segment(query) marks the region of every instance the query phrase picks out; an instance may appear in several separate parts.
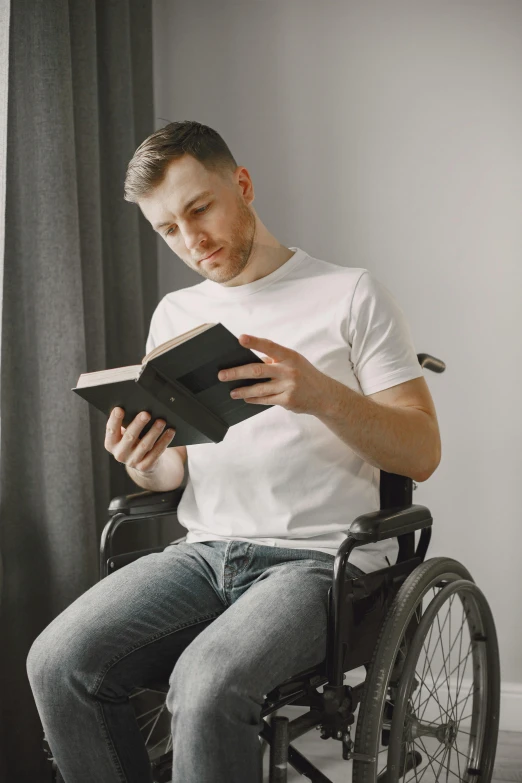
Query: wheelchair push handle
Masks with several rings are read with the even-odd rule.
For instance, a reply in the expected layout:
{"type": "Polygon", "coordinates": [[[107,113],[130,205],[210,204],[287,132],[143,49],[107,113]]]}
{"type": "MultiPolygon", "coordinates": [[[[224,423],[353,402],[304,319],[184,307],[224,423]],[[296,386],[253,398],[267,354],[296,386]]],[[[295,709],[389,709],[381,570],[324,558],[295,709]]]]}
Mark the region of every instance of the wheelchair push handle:
{"type": "Polygon", "coordinates": [[[433,371],[437,373],[441,373],[445,371],[446,367],[445,363],[441,360],[429,354],[421,353],[417,355],[418,360],[422,367],[433,371]]]}

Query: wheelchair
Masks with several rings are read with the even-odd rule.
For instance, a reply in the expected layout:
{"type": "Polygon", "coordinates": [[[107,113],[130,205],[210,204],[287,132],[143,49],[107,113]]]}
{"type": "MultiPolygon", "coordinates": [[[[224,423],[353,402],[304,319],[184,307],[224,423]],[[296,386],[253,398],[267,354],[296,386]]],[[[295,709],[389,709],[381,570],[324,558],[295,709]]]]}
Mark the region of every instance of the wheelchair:
{"type": "MultiPolygon", "coordinates": [[[[417,488],[412,479],[380,470],[380,510],[357,516],[336,555],[328,601],[327,654],[322,664],[296,674],[265,695],[259,737],[263,752],[269,747],[269,783],[286,783],[289,763],[299,774],[316,783],[333,782],[290,743],[313,729],[319,730],[321,739],[339,741],[343,759],[352,763],[352,783],[394,783],[401,781],[491,783],[499,730],[500,670],[497,635],[490,607],[465,566],[450,557],[425,558],[431,536],[432,517],[427,507],[412,503],[412,491],[417,488]],[[345,572],[353,548],[397,536],[399,548],[396,564],[352,579],[345,572]],[[309,709],[293,720],[277,714],[286,704],[309,709]],[[366,676],[350,685],[344,682],[351,671],[364,668],[366,676]],[[354,740],[350,733],[359,707],[354,740]]],[[[114,498],[109,505],[110,518],[102,532],[100,548],[100,579],[144,555],[163,551],[165,546],[112,556],[112,541],[118,527],[126,522],[175,514],[184,486],[169,492],[144,491],[114,498]]],[[[164,703],[169,683],[157,682],[129,694],[149,756],[154,783],[169,783],[172,779],[170,719],[164,703]],[[141,696],[156,700],[141,707],[136,706],[141,696]]],[[[440,373],[445,370],[444,362],[428,354],[417,354],[422,367],[440,373]]],[[[52,766],[54,781],[63,781],[44,734],[44,749],[52,766]]]]}

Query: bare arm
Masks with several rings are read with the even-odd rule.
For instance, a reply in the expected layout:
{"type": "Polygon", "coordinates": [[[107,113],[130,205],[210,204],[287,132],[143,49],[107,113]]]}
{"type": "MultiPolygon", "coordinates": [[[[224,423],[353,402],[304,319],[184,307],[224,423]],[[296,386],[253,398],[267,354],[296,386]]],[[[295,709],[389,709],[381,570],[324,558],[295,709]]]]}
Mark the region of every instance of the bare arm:
{"type": "Polygon", "coordinates": [[[418,378],[374,394],[365,396],[356,392],[334,379],[325,376],[327,388],[322,398],[322,408],[316,414],[321,421],[363,459],[379,469],[409,477],[419,482],[426,481],[433,473],[441,461],[441,440],[434,405],[425,378],[418,378]]]}

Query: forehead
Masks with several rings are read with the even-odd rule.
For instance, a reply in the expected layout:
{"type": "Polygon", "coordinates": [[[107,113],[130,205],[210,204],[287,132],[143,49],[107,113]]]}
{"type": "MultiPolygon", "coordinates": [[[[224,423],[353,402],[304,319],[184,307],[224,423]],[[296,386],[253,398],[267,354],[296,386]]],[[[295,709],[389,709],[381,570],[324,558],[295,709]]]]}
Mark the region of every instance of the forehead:
{"type": "Polygon", "coordinates": [[[144,215],[154,227],[168,221],[174,221],[182,215],[186,204],[203,191],[217,192],[219,188],[219,179],[215,173],[206,170],[202,164],[190,155],[186,155],[182,158],[171,162],[167,168],[164,178],[160,184],[156,186],[148,196],[140,198],[138,203],[144,215]]]}

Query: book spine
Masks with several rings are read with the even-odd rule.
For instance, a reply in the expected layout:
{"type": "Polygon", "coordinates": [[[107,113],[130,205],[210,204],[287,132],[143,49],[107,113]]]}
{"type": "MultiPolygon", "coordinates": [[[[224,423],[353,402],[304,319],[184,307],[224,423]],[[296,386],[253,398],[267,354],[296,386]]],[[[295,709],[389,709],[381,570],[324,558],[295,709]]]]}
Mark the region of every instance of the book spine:
{"type": "Polygon", "coordinates": [[[149,393],[186,422],[216,443],[222,441],[229,428],[229,424],[201,403],[187,390],[174,380],[167,377],[152,365],[146,364],[136,380],[149,393]]]}

